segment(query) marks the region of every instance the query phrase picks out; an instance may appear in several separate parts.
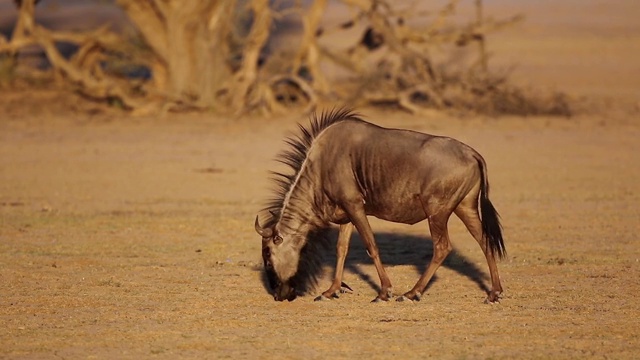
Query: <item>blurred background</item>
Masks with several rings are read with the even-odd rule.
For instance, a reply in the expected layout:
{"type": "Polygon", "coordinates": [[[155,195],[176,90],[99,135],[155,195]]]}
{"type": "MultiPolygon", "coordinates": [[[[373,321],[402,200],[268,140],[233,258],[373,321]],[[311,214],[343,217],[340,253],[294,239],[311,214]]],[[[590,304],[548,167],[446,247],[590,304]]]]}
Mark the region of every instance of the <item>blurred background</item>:
{"type": "Polygon", "coordinates": [[[346,103],[355,106],[370,105],[396,108],[418,114],[446,111],[464,113],[568,116],[583,111],[613,107],[636,111],[640,97],[640,3],[631,0],[543,1],[472,0],[462,1],[305,0],[207,0],[186,2],[174,0],[48,0],[36,1],[0,0],[0,89],[57,88],[135,114],[209,110],[223,113],[272,115],[290,111],[306,112],[324,104],[346,103]]]}

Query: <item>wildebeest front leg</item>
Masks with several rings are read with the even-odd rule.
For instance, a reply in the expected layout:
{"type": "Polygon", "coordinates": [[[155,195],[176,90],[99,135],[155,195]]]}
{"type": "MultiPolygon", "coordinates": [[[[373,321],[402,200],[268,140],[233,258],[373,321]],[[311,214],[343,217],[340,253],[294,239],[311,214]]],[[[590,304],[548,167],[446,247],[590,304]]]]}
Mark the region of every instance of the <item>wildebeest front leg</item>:
{"type": "Polygon", "coordinates": [[[430,280],[446,258],[452,249],[448,233],[447,224],[450,214],[446,214],[446,216],[438,215],[428,218],[429,225],[433,243],[433,254],[432,259],[428,267],[413,288],[398,299],[398,301],[409,300],[419,301],[421,296],[430,280]]]}
{"type": "Polygon", "coordinates": [[[371,228],[363,208],[359,207],[360,208],[346,209],[349,216],[359,233],[364,243],[370,257],[372,258],[381,282],[381,288],[379,294],[372,302],[383,301],[388,301],[392,296],[392,286],[389,278],[384,268],[379,255],[379,251],[371,228]]]}
{"type": "Polygon", "coordinates": [[[340,291],[343,286],[342,280],[345,262],[349,246],[350,238],[352,234],[353,227],[353,223],[348,223],[340,225],[338,238],[336,252],[336,263],[335,274],[333,282],[329,289],[322,293],[323,294],[319,296],[314,300],[321,300],[325,299],[338,298],[340,291]]]}

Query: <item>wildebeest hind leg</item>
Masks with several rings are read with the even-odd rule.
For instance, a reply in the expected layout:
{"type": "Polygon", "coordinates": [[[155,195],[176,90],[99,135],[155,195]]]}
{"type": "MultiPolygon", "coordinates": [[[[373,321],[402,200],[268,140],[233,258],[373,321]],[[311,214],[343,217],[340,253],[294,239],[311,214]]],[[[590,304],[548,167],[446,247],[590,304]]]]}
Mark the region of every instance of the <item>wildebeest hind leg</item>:
{"type": "Polygon", "coordinates": [[[429,224],[433,245],[433,255],[428,267],[412,289],[399,298],[398,301],[409,300],[419,301],[421,296],[430,280],[446,258],[452,249],[448,232],[447,224],[450,213],[443,214],[445,215],[440,214],[429,217],[429,224]]]}
{"type": "MultiPolygon", "coordinates": [[[[348,223],[340,225],[336,251],[336,265],[334,279],[331,286],[328,289],[315,299],[316,301],[325,299],[338,298],[340,291],[343,286],[342,280],[345,262],[349,246],[350,239],[353,228],[353,223],[348,223]]],[[[346,288],[350,288],[345,284],[344,284],[346,288]]]]}
{"type": "Polygon", "coordinates": [[[478,212],[477,203],[477,196],[467,196],[458,206],[455,211],[455,214],[460,218],[482,249],[486,258],[489,268],[492,285],[491,289],[486,300],[491,303],[499,301],[499,298],[503,290],[501,284],[495,258],[493,252],[488,249],[486,238],[483,236],[482,225],[478,212]]]}

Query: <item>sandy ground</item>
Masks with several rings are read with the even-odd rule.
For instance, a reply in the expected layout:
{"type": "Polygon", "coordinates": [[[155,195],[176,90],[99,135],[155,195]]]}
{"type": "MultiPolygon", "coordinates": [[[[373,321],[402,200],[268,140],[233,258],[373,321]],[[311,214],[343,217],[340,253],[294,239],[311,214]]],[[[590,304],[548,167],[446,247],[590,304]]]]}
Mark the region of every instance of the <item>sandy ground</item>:
{"type": "MultiPolygon", "coordinates": [[[[313,296],[328,287],[334,258],[327,254],[325,276],[314,293],[291,302],[275,303],[262,284],[260,266],[260,240],[253,230],[253,220],[269,193],[268,170],[278,166],[271,159],[283,148],[282,137],[306,119],[293,115],[277,119],[230,119],[207,115],[174,115],[163,118],[132,118],[85,104],[69,106],[56,91],[37,93],[2,91],[0,101],[0,358],[16,359],[141,358],[413,358],[637,358],[639,352],[640,234],[640,120],[637,112],[620,112],[616,107],[568,119],[556,118],[417,117],[373,109],[360,109],[367,119],[384,126],[402,127],[455,137],[478,149],[488,162],[493,202],[503,219],[508,258],[498,264],[506,294],[500,304],[484,305],[488,271],[482,253],[458,219],[452,218],[450,228],[455,251],[438,273],[421,302],[370,304],[377,292],[378,277],[359,240],[353,240],[344,280],[356,291],[329,302],[313,302],[313,296]]],[[[565,32],[575,28],[574,42],[563,45],[567,35],[553,26],[533,41],[525,29],[494,45],[499,51],[529,41],[528,70],[521,80],[534,82],[537,73],[545,86],[558,49],[565,51],[557,60],[565,65],[572,49],[583,49],[581,64],[597,64],[565,73],[560,85],[627,103],[637,101],[637,30],[614,26],[594,37],[581,32],[583,16],[562,24],[565,32]],[[586,51],[609,45],[610,63],[600,61],[603,53],[586,51]],[[619,81],[603,81],[620,70],[619,81]]],[[[371,219],[396,295],[411,288],[428,262],[431,251],[427,224],[401,225],[371,219]]]]}
{"type": "MultiPolygon", "coordinates": [[[[253,229],[253,218],[268,194],[267,170],[276,166],[270,159],[281,147],[281,135],[293,129],[294,120],[232,121],[199,116],[164,119],[128,119],[83,115],[61,118],[3,119],[0,135],[0,275],[2,291],[0,298],[0,356],[10,358],[236,357],[240,356],[293,358],[423,356],[439,358],[588,357],[632,358],[640,352],[638,295],[640,270],[639,225],[640,127],[590,119],[423,119],[365,109],[369,119],[385,126],[399,126],[457,137],[478,149],[489,162],[492,198],[502,216],[509,258],[499,264],[506,293],[500,305],[484,305],[487,270],[481,251],[456,218],[450,222],[455,250],[420,303],[370,304],[378,282],[374,269],[357,239],[352,246],[345,280],[356,292],[331,302],[313,302],[310,295],[289,303],[275,303],[264,289],[259,268],[260,241],[253,229]]],[[[426,224],[398,225],[372,220],[396,294],[409,290],[427,263],[430,250],[426,224]]],[[[317,291],[327,288],[333,260],[328,255],[326,276],[317,291]]]]}

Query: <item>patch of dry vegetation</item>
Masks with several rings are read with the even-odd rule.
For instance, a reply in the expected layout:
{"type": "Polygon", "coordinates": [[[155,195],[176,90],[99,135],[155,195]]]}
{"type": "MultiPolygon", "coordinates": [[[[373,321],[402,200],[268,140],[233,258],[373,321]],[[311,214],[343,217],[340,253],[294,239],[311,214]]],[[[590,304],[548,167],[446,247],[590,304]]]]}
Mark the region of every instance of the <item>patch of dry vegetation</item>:
{"type": "MultiPolygon", "coordinates": [[[[451,0],[437,11],[420,11],[415,4],[402,9],[386,0],[341,0],[352,9],[353,18],[334,27],[323,25],[328,0],[317,0],[306,6],[297,1],[272,4],[266,0],[227,1],[211,0],[198,2],[187,6],[178,1],[121,0],[117,2],[138,30],[134,35],[119,34],[104,26],[89,32],[53,31],[35,23],[35,0],[20,1],[20,14],[11,40],[0,36],[0,76],[5,87],[15,83],[20,53],[33,46],[41,48],[51,66],[47,73],[57,83],[86,97],[121,107],[137,114],[204,109],[240,114],[250,112],[268,114],[285,112],[289,110],[308,111],[323,103],[348,103],[352,105],[392,105],[416,114],[447,110],[495,114],[539,115],[571,115],[571,102],[562,94],[543,94],[511,84],[507,75],[494,74],[490,69],[485,48],[488,35],[521,21],[521,15],[497,21],[483,15],[482,0],[475,1],[475,17],[462,25],[451,20],[460,8],[459,0],[451,0]],[[275,46],[276,29],[290,23],[299,32],[295,45],[275,46]],[[466,59],[454,69],[432,55],[435,50],[461,54],[466,59]],[[71,56],[63,56],[59,46],[64,43],[77,47],[71,56]],[[350,38],[345,33],[355,34],[352,41],[335,42],[336,37],[350,38]],[[325,68],[339,69],[340,75],[327,76],[325,68]]],[[[28,79],[48,79],[46,74],[22,76],[28,79]]]]}

